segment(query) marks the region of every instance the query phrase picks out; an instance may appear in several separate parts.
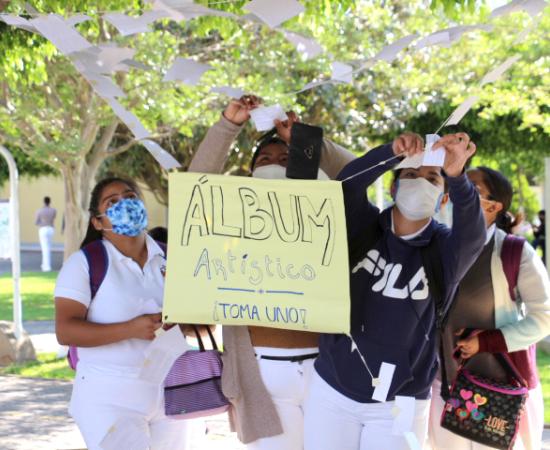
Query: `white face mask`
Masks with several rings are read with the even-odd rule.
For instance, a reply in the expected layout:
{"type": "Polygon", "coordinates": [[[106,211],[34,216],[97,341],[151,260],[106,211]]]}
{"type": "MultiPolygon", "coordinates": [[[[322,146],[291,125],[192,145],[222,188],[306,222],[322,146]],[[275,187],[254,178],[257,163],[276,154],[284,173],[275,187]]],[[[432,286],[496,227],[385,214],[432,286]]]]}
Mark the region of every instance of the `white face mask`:
{"type": "Polygon", "coordinates": [[[440,209],[440,203],[444,193],[443,188],[435,186],[424,178],[420,177],[415,179],[400,179],[398,180],[395,204],[404,217],[412,221],[421,220],[432,216],[440,209]]]}
{"type": "MultiPolygon", "coordinates": [[[[253,177],[263,179],[287,179],[286,174],[286,168],[280,165],[276,164],[269,164],[271,165],[260,166],[253,170],[252,175],[253,177]]],[[[317,180],[328,180],[330,179],[325,172],[320,169],[319,168],[317,180]]]]}

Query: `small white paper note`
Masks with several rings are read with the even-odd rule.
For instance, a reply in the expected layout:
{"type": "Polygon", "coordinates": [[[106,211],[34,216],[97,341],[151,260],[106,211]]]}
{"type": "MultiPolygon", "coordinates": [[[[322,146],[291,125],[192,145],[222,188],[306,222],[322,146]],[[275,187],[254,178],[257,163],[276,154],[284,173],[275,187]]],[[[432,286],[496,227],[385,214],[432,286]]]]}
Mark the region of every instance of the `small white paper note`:
{"type": "Polygon", "coordinates": [[[418,50],[431,46],[446,44],[450,44],[450,37],[449,32],[445,31],[440,32],[436,32],[429,35],[417,41],[414,47],[418,50]]]}
{"type": "Polygon", "coordinates": [[[424,152],[417,154],[412,157],[406,157],[397,165],[395,169],[415,168],[419,168],[423,165],[424,157],[424,152]]]}
{"type": "Polygon", "coordinates": [[[253,122],[258,132],[259,131],[265,131],[269,130],[275,126],[275,120],[286,121],[288,118],[286,114],[281,105],[277,104],[276,105],[265,107],[259,107],[254,109],[250,111],[250,115],[253,122]]]}
{"type": "Polygon", "coordinates": [[[376,64],[378,60],[374,57],[366,60],[361,63],[360,67],[356,69],[353,71],[353,75],[354,75],[368,69],[372,67],[376,64]]]}
{"type": "Polygon", "coordinates": [[[297,93],[305,92],[306,91],[322,85],[331,84],[333,80],[324,80],[322,81],[313,81],[306,84],[303,88],[296,92],[297,93]]]}
{"type": "Polygon", "coordinates": [[[415,433],[414,433],[410,431],[404,433],[404,436],[406,440],[410,450],[422,450],[422,448],[415,433]]]}
{"type": "Polygon", "coordinates": [[[65,19],[65,21],[69,26],[73,27],[81,23],[91,20],[91,17],[85,14],[75,14],[65,19]]]}
{"type": "Polygon", "coordinates": [[[155,142],[150,140],[145,139],[141,141],[141,142],[151,154],[160,165],[166,170],[168,170],[181,167],[181,164],[168,152],[155,142]]]}
{"type": "Polygon", "coordinates": [[[150,447],[150,439],[148,430],[148,426],[145,419],[141,419],[138,417],[121,417],[112,425],[103,439],[100,443],[100,447],[104,450],[119,450],[123,449],[142,450],[148,450],[150,447]]]}
{"type": "Polygon", "coordinates": [[[144,127],[136,116],[132,113],[124,108],[118,101],[114,99],[109,98],[104,100],[106,100],[113,110],[116,116],[129,128],[137,139],[144,139],[150,136],[150,132],[144,127]]]}
{"type": "Polygon", "coordinates": [[[176,58],[173,64],[164,77],[163,81],[181,81],[189,85],[197,85],[200,79],[205,72],[212,69],[211,65],[199,63],[191,59],[183,58],[176,58]]]}
{"type": "Polygon", "coordinates": [[[90,84],[95,92],[101,97],[105,99],[113,99],[116,97],[123,98],[127,95],[120,88],[119,86],[114,83],[112,79],[108,76],[103,75],[94,73],[87,73],[85,72],[81,74],[85,77],[90,84]]]}
{"type": "Polygon", "coordinates": [[[154,339],[145,350],[145,359],[139,375],[139,378],[159,385],[163,383],[167,375],[177,358],[191,348],[187,342],[178,325],[171,328],[167,331],[154,339]]]}
{"type": "Polygon", "coordinates": [[[374,390],[372,397],[372,399],[381,402],[385,402],[392,382],[396,366],[393,364],[382,362],[379,373],[378,377],[379,383],[374,390]]]}
{"type": "Polygon", "coordinates": [[[313,39],[307,38],[299,34],[287,31],[283,31],[285,38],[295,46],[297,51],[303,54],[306,60],[314,57],[320,54],[324,51],[323,47],[316,41],[313,39]]]}
{"type": "Polygon", "coordinates": [[[539,14],[549,5],[545,0],[526,0],[522,6],[523,10],[529,14],[532,18],[536,17],[539,14]]]}
{"type": "Polygon", "coordinates": [[[383,60],[389,63],[393,61],[396,57],[398,53],[408,46],[413,41],[418,37],[418,34],[412,34],[402,38],[395,42],[384,47],[374,58],[377,60],[383,60]]]}
{"type": "Polygon", "coordinates": [[[238,99],[244,95],[245,91],[239,88],[235,88],[228,86],[220,86],[218,87],[213,87],[209,90],[212,92],[223,94],[229,96],[229,97],[238,99]]]}
{"type": "Polygon", "coordinates": [[[332,70],[331,80],[344,82],[347,83],[351,83],[353,80],[353,68],[351,65],[343,63],[338,61],[334,61],[331,66],[332,70]]]}
{"type": "Polygon", "coordinates": [[[415,411],[415,403],[416,401],[414,397],[406,396],[395,396],[395,406],[398,411],[393,422],[392,435],[400,435],[412,431],[415,411]]]}
{"type": "Polygon", "coordinates": [[[13,15],[0,15],[0,19],[7,24],[19,28],[24,29],[24,30],[37,33],[37,29],[30,23],[32,22],[28,20],[19,16],[13,15]]]}
{"type": "Polygon", "coordinates": [[[523,6],[526,2],[526,0],[514,0],[509,3],[505,5],[496,8],[491,12],[490,17],[492,19],[506,15],[515,12],[522,10],[523,6]]]}
{"type": "Polygon", "coordinates": [[[275,1],[271,0],[253,0],[244,6],[244,9],[252,13],[259,18],[270,27],[274,28],[286,21],[300,14],[305,11],[304,6],[295,0],[279,0],[275,1]]]}
{"type": "Polygon", "coordinates": [[[446,155],[445,151],[446,150],[442,147],[432,151],[432,147],[441,137],[436,134],[427,134],[425,142],[425,151],[423,152],[424,158],[423,156],[422,166],[432,166],[443,167],[446,155]]]}
{"type": "Polygon", "coordinates": [[[522,57],[519,55],[515,55],[507,59],[501,64],[486,74],[483,78],[480,85],[482,86],[489,83],[493,82],[499,79],[514,63],[518,61],[522,57]]]}
{"type": "Polygon", "coordinates": [[[477,96],[472,96],[467,98],[464,102],[455,109],[447,121],[445,125],[454,125],[458,124],[476,102],[478,101],[479,97],[477,96]]]}
{"type": "Polygon", "coordinates": [[[147,32],[150,31],[150,26],[154,21],[170,16],[166,11],[148,11],[137,17],[130,16],[120,13],[112,13],[104,14],[102,17],[114,26],[122,36],[127,36],[143,32],[147,32]]]}
{"type": "Polygon", "coordinates": [[[45,38],[51,41],[53,45],[66,55],[92,47],[92,44],[85,39],[82,35],[62,19],[55,15],[51,14],[46,16],[41,16],[30,21],[31,25],[35,27],[45,38]]]}

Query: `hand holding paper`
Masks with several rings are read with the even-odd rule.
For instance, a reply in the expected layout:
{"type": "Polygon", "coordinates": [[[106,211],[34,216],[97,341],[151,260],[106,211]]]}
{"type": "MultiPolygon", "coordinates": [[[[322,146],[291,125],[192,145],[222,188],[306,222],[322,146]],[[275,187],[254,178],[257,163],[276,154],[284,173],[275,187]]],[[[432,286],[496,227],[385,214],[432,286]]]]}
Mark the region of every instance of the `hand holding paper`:
{"type": "Polygon", "coordinates": [[[469,137],[466,133],[447,134],[435,143],[432,148],[435,150],[444,146],[446,154],[445,161],[443,167],[445,172],[448,176],[453,177],[459,176],[462,172],[467,161],[476,152],[476,147],[469,137]]]}
{"type": "Polygon", "coordinates": [[[233,99],[226,108],[223,113],[223,116],[232,123],[240,126],[250,119],[251,115],[251,111],[257,108],[262,104],[262,100],[258,97],[251,95],[242,96],[238,99],[233,99]]]}
{"type": "Polygon", "coordinates": [[[424,148],[424,143],[421,137],[417,134],[409,132],[405,132],[396,138],[393,142],[392,146],[394,155],[402,155],[410,157],[422,152],[424,148]]]}
{"type": "Polygon", "coordinates": [[[153,340],[155,337],[155,331],[162,326],[160,312],[155,314],[147,314],[141,315],[133,319],[128,322],[129,338],[141,339],[146,340],[153,340]]]}
{"type": "Polygon", "coordinates": [[[267,107],[259,107],[254,109],[250,111],[250,116],[254,123],[257,130],[260,131],[265,131],[269,130],[275,126],[275,120],[283,121],[287,120],[287,116],[285,112],[279,104],[267,107]]]}
{"type": "Polygon", "coordinates": [[[279,137],[284,140],[288,144],[290,144],[291,138],[291,133],[292,127],[294,123],[299,122],[299,119],[295,112],[291,111],[287,113],[288,120],[283,121],[276,119],[275,124],[279,137]]]}

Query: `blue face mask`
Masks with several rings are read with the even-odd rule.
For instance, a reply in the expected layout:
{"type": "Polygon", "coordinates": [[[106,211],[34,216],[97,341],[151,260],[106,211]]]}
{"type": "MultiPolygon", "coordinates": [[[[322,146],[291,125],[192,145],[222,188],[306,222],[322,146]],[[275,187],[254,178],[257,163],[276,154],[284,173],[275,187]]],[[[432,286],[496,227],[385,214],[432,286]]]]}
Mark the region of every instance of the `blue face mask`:
{"type": "Polygon", "coordinates": [[[112,225],[112,231],[117,234],[132,237],[138,236],[142,232],[144,231],[148,224],[147,213],[144,203],[140,199],[134,198],[127,198],[119,201],[107,209],[104,215],[109,218],[112,225]]]}

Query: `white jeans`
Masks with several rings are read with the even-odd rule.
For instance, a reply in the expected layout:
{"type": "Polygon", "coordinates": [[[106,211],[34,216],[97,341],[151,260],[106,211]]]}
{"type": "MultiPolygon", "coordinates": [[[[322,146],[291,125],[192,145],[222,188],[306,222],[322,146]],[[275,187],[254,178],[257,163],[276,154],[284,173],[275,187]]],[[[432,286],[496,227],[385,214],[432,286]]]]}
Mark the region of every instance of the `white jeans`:
{"type": "MultiPolygon", "coordinates": [[[[444,405],[444,402],[440,395],[441,381],[435,380],[432,386],[432,402],[430,414],[429,435],[429,440],[433,450],[489,450],[493,448],[469,440],[453,433],[445,429],[440,426],[441,417],[444,405]]],[[[544,405],[541,384],[529,391],[529,396],[526,402],[524,414],[520,422],[520,429],[513,448],[515,450],[538,450],[541,448],[544,423],[544,405]]]]}
{"type": "Polygon", "coordinates": [[[41,226],[39,229],[39,237],[41,249],[42,256],[41,271],[51,271],[51,246],[54,233],[54,228],[50,226],[41,226]]]}
{"type": "Polygon", "coordinates": [[[304,420],[303,405],[308,392],[312,375],[314,371],[313,364],[315,359],[308,359],[301,362],[279,361],[268,360],[259,358],[262,354],[270,356],[291,356],[311,354],[319,352],[317,348],[297,349],[287,349],[255,347],[255,351],[258,356],[258,363],[263,381],[274,403],[283,427],[283,434],[273,437],[260,439],[247,445],[247,450],[303,450],[304,434],[304,420]]]}
{"type": "Polygon", "coordinates": [[[162,388],[157,385],[137,379],[135,376],[109,375],[100,374],[87,370],[79,365],[74,382],[69,412],[77,424],[89,450],[102,450],[100,443],[117,422],[124,421],[131,429],[129,438],[139,442],[139,449],[129,442],[121,447],[130,450],[150,449],[155,450],[186,450],[188,446],[188,431],[193,421],[174,420],[166,417],[164,413],[164,398],[162,388]]]}
{"type": "MultiPolygon", "coordinates": [[[[392,412],[395,402],[391,401],[383,403],[362,403],[354,401],[335,390],[316,373],[314,373],[309,395],[305,404],[305,450],[409,450],[409,446],[403,435],[397,436],[392,435],[392,430],[394,419],[392,412]]],[[[422,448],[427,438],[427,432],[430,400],[415,400],[415,416],[412,430],[422,448]]]]}

